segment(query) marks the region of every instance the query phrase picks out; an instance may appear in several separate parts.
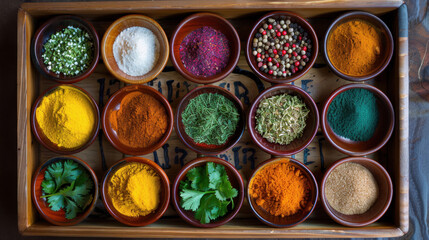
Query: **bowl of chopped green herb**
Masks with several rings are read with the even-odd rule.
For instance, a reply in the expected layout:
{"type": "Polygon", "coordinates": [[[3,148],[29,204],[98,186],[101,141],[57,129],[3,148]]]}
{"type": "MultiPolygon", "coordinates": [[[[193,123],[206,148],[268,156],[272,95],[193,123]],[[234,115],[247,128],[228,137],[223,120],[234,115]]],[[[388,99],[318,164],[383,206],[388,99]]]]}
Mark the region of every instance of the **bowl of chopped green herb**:
{"type": "Polygon", "coordinates": [[[311,96],[301,88],[288,84],[280,84],[269,88],[260,93],[252,105],[247,119],[248,129],[252,139],[261,149],[270,154],[277,156],[286,156],[295,154],[306,148],[314,138],[318,130],[319,124],[319,115],[317,106],[311,96]]]}
{"type": "Polygon", "coordinates": [[[79,158],[72,156],[58,156],[48,160],[37,169],[33,177],[32,186],[32,199],[35,206],[40,215],[46,220],[52,224],[65,226],[77,224],[87,218],[94,208],[98,197],[98,183],[96,175],[89,165],[79,158]]]}
{"type": "Polygon", "coordinates": [[[86,78],[94,71],[99,59],[99,37],[93,25],[88,21],[80,17],[71,15],[62,15],[50,19],[39,27],[33,38],[31,52],[31,56],[36,69],[46,78],[62,83],[72,83],[77,82],[86,78]]]}
{"type": "Polygon", "coordinates": [[[177,175],[172,187],[172,196],[173,204],[180,217],[194,226],[208,228],[221,226],[233,219],[240,209],[243,203],[244,197],[244,185],[243,180],[240,174],[232,164],[222,159],[215,157],[202,157],[194,160],[186,164],[177,175]]]}
{"type": "Polygon", "coordinates": [[[192,150],[200,154],[207,155],[216,155],[226,151],[236,144],[243,134],[245,126],[245,115],[243,106],[239,99],[226,89],[216,86],[208,85],[195,88],[185,95],[178,105],[174,123],[176,132],[182,142],[192,150]]]}

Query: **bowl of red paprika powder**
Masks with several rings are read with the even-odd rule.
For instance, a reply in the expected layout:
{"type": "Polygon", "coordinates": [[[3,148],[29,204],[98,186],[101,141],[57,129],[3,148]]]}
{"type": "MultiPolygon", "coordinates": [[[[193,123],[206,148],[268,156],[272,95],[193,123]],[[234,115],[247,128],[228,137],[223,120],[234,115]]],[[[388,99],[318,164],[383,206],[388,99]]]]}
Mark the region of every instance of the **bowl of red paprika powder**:
{"type": "Polygon", "coordinates": [[[231,73],[238,62],[240,54],[240,41],[239,36],[234,27],[224,18],[218,15],[210,13],[198,13],[190,16],[183,20],[177,27],[173,33],[170,41],[171,55],[171,60],[176,70],[187,79],[194,82],[204,84],[216,82],[225,78],[231,73]]]}
{"type": "Polygon", "coordinates": [[[255,170],[249,180],[247,190],[247,198],[253,212],[259,220],[268,225],[274,227],[292,227],[304,221],[310,216],[316,205],[319,193],[316,179],[310,170],[302,163],[292,158],[274,158],[261,163],[255,170]]]}
{"type": "Polygon", "coordinates": [[[144,155],[152,152],[158,149],[167,141],[171,134],[173,127],[173,111],[167,99],[160,93],[151,87],[140,85],[130,85],[120,89],[111,96],[104,108],[102,116],[102,125],[105,136],[114,147],[121,152],[130,155],[144,155]]]}

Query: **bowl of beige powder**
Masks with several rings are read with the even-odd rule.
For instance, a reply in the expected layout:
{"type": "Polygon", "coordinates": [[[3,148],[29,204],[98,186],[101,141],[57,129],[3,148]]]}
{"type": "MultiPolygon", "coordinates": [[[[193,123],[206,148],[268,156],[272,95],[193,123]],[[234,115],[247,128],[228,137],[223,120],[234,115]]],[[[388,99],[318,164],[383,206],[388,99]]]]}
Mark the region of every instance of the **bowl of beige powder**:
{"type": "Polygon", "coordinates": [[[123,17],[117,20],[109,26],[104,35],[101,44],[101,50],[103,61],[106,67],[113,76],[122,81],[131,84],[141,84],[150,81],[159,75],[164,68],[168,60],[169,52],[169,46],[167,37],[161,26],[154,20],[148,17],[142,15],[132,14],[123,17]]]}
{"type": "Polygon", "coordinates": [[[368,225],[376,221],[385,214],[390,205],[393,194],[393,186],[388,172],[377,162],[371,159],[362,157],[349,157],[335,162],[326,172],[323,178],[320,188],[322,204],[330,217],[335,221],[343,225],[351,227],[360,227],[368,225]]]}

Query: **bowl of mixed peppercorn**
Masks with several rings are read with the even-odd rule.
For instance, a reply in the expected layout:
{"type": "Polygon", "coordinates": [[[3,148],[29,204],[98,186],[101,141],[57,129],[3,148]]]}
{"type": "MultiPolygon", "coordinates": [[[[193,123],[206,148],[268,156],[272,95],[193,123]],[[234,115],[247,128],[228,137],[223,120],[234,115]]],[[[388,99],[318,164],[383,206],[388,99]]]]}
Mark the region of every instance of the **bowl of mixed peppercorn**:
{"type": "Polygon", "coordinates": [[[44,77],[62,83],[74,83],[82,80],[86,78],[94,71],[99,59],[99,38],[95,29],[91,23],[81,17],[69,15],[63,15],[51,19],[41,25],[35,34],[32,45],[31,54],[33,62],[36,68],[44,77]]]}
{"type": "Polygon", "coordinates": [[[292,82],[298,79],[307,73],[311,68],[315,62],[318,52],[318,42],[316,34],[311,25],[304,19],[296,14],[284,11],[275,11],[267,14],[260,18],[254,26],[248,38],[246,48],[246,58],[249,65],[255,74],[260,78],[273,83],[283,83],[292,82]]]}

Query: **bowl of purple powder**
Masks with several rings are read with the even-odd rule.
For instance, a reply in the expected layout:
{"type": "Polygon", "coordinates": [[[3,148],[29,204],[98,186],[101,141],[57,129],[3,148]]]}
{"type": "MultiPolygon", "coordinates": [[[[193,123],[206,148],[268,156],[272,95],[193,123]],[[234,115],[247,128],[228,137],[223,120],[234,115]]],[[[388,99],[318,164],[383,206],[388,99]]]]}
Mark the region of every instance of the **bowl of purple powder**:
{"type": "Polygon", "coordinates": [[[286,83],[295,81],[306,74],[311,68],[315,62],[318,52],[318,42],[316,34],[311,25],[303,18],[293,13],[284,11],[275,11],[267,14],[261,17],[254,26],[248,38],[246,48],[246,59],[253,72],[260,78],[272,83],[286,83]]]}
{"type": "Polygon", "coordinates": [[[170,42],[171,46],[171,59],[176,70],[187,79],[194,82],[204,84],[216,82],[228,76],[237,64],[240,56],[240,40],[238,34],[232,25],[224,18],[218,15],[210,13],[197,13],[188,17],[181,22],[174,31],[170,42]]]}

